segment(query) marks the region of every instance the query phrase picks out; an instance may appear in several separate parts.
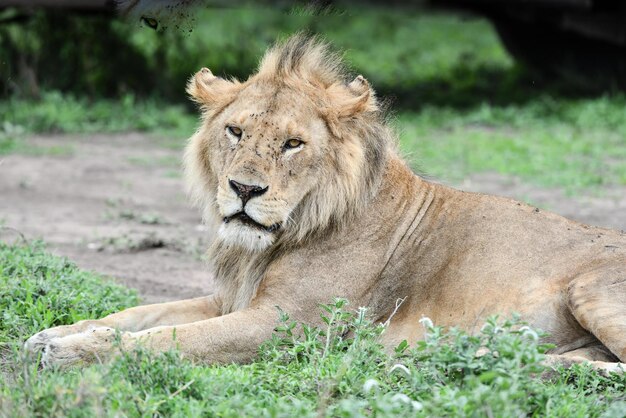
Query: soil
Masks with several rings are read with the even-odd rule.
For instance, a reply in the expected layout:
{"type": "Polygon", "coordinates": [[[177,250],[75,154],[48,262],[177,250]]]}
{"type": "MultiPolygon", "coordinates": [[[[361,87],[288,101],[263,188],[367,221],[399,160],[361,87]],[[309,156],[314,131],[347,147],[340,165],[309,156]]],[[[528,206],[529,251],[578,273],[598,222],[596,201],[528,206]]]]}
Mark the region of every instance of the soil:
{"type": "MultiPolygon", "coordinates": [[[[212,292],[212,280],[201,257],[209,240],[197,209],[192,209],[185,196],[180,167],[181,150],[167,148],[150,136],[141,134],[117,135],[66,135],[30,137],[26,140],[32,155],[14,154],[0,157],[0,223],[6,227],[0,231],[0,240],[13,242],[20,231],[28,240],[43,238],[51,252],[73,259],[80,267],[102,273],[138,290],[144,302],[148,303],[200,296],[212,292]],[[58,150],[48,154],[44,150],[58,150]]],[[[494,174],[481,174],[472,176],[456,186],[463,189],[513,197],[586,223],[626,230],[626,187],[592,191],[594,195],[570,197],[560,190],[534,187],[516,179],[494,174]]]]}
{"type": "MultiPolygon", "coordinates": [[[[207,239],[198,211],[190,207],[185,196],[180,167],[181,151],[165,148],[149,136],[137,134],[101,135],[31,137],[26,140],[33,149],[69,149],[72,153],[64,156],[10,155],[0,158],[0,217],[6,226],[18,230],[29,239],[44,239],[52,253],[65,256],[76,262],[80,267],[108,275],[131,287],[138,289],[144,302],[148,303],[200,296],[212,292],[212,281],[201,258],[207,239]]],[[[5,231],[0,238],[6,240],[13,239],[9,231],[5,231]]]]}

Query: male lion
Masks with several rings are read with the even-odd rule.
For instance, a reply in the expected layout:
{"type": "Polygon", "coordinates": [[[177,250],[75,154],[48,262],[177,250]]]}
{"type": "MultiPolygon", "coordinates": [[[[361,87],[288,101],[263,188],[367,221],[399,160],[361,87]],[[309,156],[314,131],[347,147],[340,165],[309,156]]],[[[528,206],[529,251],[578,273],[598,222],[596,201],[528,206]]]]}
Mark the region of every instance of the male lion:
{"type": "Polygon", "coordinates": [[[257,73],[244,82],[219,78],[204,68],[189,81],[187,91],[202,109],[202,125],[189,141],[184,159],[192,196],[203,209],[206,222],[214,228],[215,240],[208,252],[215,278],[216,292],[208,297],[137,307],[96,320],[88,320],[39,332],[25,343],[30,351],[43,350],[43,365],[66,365],[106,358],[114,353],[113,328],[121,330],[121,345],[129,348],[140,342],[157,352],[177,346],[185,356],[213,363],[247,362],[255,357],[259,345],[271,335],[276,324],[276,305],[301,322],[319,325],[319,305],[340,295],[358,306],[367,306],[374,320],[388,319],[400,298],[404,299],[383,335],[383,342],[391,348],[403,340],[415,342],[425,333],[417,321],[425,315],[437,324],[475,330],[486,316],[519,312],[529,323],[549,333],[548,341],[556,345],[550,358],[567,362],[588,360],[603,370],[619,370],[626,359],[626,234],[587,226],[509,199],[459,191],[421,179],[410,170],[394,148],[395,138],[367,81],[360,75],[347,84],[341,59],[317,39],[296,36],[266,52],[257,73]]]}

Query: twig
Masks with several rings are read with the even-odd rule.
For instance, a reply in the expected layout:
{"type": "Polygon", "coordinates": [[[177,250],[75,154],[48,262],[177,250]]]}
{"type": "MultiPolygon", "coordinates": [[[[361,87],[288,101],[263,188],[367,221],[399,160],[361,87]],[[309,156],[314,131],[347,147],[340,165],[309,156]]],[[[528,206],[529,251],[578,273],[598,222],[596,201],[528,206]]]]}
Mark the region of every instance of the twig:
{"type": "Polygon", "coordinates": [[[195,381],[195,379],[193,379],[191,380],[182,386],[170,395],[169,394],[169,399],[172,399],[183,391],[190,387],[195,381]]]}
{"type": "Polygon", "coordinates": [[[24,244],[28,244],[28,241],[23,233],[17,229],[12,227],[4,226],[0,226],[0,231],[4,231],[5,230],[14,232],[19,235],[21,239],[24,244]]]}
{"type": "Polygon", "coordinates": [[[332,314],[329,320],[328,327],[326,335],[326,339],[324,351],[322,355],[323,360],[326,356],[329,350],[332,331],[332,326],[334,322],[336,315],[336,309],[332,314]]]}
{"type": "Polygon", "coordinates": [[[172,399],[183,391],[190,387],[195,381],[195,379],[192,379],[181,387],[171,394],[169,395],[167,399],[163,399],[157,402],[155,406],[159,406],[168,400],[172,399]]]}
{"type": "Polygon", "coordinates": [[[396,301],[395,307],[393,311],[387,320],[382,324],[385,328],[389,326],[391,320],[395,315],[401,306],[404,302],[406,300],[407,296],[403,297],[405,298],[398,298],[396,301]]]}

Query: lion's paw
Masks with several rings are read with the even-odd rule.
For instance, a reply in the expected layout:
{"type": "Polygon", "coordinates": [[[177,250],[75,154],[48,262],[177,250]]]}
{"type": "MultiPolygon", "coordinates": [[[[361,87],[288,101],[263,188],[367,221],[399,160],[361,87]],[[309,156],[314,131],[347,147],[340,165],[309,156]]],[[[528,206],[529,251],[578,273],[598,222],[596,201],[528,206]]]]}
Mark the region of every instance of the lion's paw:
{"type": "Polygon", "coordinates": [[[41,351],[49,342],[52,337],[50,333],[46,331],[42,331],[30,337],[24,344],[24,350],[29,354],[35,355],[41,351]]]}
{"type": "Polygon", "coordinates": [[[52,339],[62,337],[79,332],[75,327],[70,325],[71,326],[60,326],[44,330],[30,337],[24,344],[24,348],[27,353],[34,356],[41,352],[52,339]]]}
{"type": "Polygon", "coordinates": [[[83,364],[89,364],[106,361],[111,358],[115,351],[115,347],[116,333],[114,329],[106,327],[100,327],[87,330],[81,333],[60,337],[50,339],[43,350],[41,361],[43,367],[58,367],[63,368],[74,365],[83,364]]]}

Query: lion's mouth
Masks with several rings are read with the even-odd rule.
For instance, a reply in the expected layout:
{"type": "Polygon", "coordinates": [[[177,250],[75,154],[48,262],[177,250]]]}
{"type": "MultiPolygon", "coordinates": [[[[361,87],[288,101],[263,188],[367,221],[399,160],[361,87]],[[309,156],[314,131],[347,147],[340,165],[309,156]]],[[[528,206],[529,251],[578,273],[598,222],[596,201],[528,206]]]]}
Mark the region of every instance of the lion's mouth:
{"type": "Polygon", "coordinates": [[[233,220],[237,220],[245,225],[260,229],[266,232],[271,233],[275,232],[280,228],[280,224],[276,223],[269,226],[266,226],[257,222],[244,212],[242,211],[229,216],[223,218],[223,223],[228,223],[233,220]]]}

